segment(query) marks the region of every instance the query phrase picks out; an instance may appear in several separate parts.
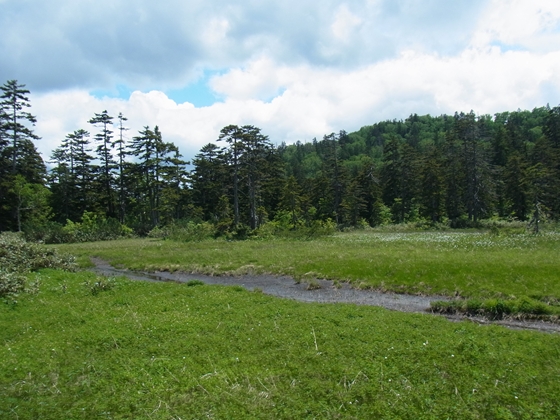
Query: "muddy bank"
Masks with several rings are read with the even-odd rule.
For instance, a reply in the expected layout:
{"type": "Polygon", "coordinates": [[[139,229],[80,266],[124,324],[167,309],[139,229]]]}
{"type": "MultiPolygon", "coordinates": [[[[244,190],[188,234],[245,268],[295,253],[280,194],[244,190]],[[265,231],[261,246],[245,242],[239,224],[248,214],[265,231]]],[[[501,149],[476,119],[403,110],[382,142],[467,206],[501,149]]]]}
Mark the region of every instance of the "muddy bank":
{"type": "MultiPolygon", "coordinates": [[[[142,281],[167,281],[184,283],[193,280],[200,280],[206,284],[219,285],[238,285],[250,290],[258,289],[269,295],[305,302],[332,303],[351,303],[361,305],[377,306],[402,312],[425,313],[430,313],[430,302],[438,300],[450,300],[442,296],[419,296],[381,292],[373,290],[361,290],[352,288],[348,283],[342,283],[340,288],[335,288],[332,281],[322,280],[317,280],[316,284],[320,287],[309,290],[307,283],[296,283],[293,278],[285,276],[277,276],[264,274],[235,276],[212,276],[179,272],[137,272],[124,269],[117,269],[105,261],[97,258],[91,259],[95,266],[92,271],[107,276],[125,276],[133,280],[142,281]]],[[[509,320],[491,321],[481,318],[464,317],[454,315],[445,317],[453,321],[463,320],[467,319],[480,324],[497,324],[518,329],[526,329],[550,332],[560,332],[560,325],[543,322],[509,320]]]]}

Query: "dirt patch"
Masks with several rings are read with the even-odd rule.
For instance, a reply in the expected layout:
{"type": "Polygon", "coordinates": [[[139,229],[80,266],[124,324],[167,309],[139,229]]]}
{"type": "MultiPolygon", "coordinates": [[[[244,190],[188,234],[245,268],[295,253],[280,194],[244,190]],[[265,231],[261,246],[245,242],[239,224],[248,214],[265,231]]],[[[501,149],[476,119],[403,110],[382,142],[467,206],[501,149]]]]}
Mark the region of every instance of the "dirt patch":
{"type": "MultiPolygon", "coordinates": [[[[388,293],[372,290],[361,290],[353,288],[347,283],[342,283],[337,288],[332,281],[322,280],[313,280],[313,287],[309,287],[307,282],[298,283],[292,277],[261,274],[257,275],[224,276],[212,276],[179,272],[137,272],[113,267],[107,262],[98,258],[90,259],[95,266],[92,271],[107,276],[125,276],[133,280],[144,281],[166,281],[183,283],[192,280],[200,280],[206,284],[219,285],[238,285],[250,290],[261,290],[264,294],[306,302],[331,303],[351,303],[361,305],[377,306],[402,312],[425,313],[430,313],[430,302],[437,300],[451,300],[443,296],[418,296],[402,294],[388,293]]],[[[482,325],[489,324],[496,324],[505,326],[510,328],[536,330],[546,332],[560,332],[560,325],[544,322],[508,320],[491,321],[483,318],[454,315],[448,315],[432,314],[436,316],[443,316],[452,321],[469,320],[482,325]]]]}

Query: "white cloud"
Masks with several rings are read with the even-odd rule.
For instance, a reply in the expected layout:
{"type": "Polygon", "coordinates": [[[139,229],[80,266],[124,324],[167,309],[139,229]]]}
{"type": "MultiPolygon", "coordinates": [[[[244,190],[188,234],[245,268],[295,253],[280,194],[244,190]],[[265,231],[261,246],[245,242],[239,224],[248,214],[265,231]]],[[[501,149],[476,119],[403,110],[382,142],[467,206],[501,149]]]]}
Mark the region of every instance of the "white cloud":
{"type": "Polygon", "coordinates": [[[129,120],[131,138],[145,125],[159,125],[166,140],[175,142],[187,157],[191,157],[206,143],[217,139],[220,129],[227,124],[255,124],[275,142],[307,140],[342,129],[352,131],[383,119],[406,118],[410,113],[435,114],[474,110],[480,114],[559,103],[560,91],[560,2],[549,0],[355,0],[349,1],[325,0],[319,8],[312,0],[290,0],[262,2],[244,0],[225,4],[216,0],[168,1],[164,6],[147,0],[130,3],[123,0],[24,2],[0,0],[0,24],[3,34],[0,40],[0,79],[17,79],[32,91],[32,111],[38,118],[37,133],[44,138],[37,144],[46,158],[67,134],[79,128],[95,131],[86,121],[105,109],[115,117],[121,111],[129,120]],[[220,71],[208,84],[222,101],[206,107],[175,103],[163,92],[182,89],[190,79],[220,71]],[[127,99],[95,98],[88,91],[116,91],[119,83],[134,92],[127,99]]]}
{"type": "Polygon", "coordinates": [[[115,117],[120,111],[129,118],[132,136],[145,125],[159,125],[166,140],[177,143],[186,157],[191,158],[204,144],[216,140],[222,127],[229,124],[252,124],[260,127],[275,143],[310,140],[340,129],[351,131],[384,119],[404,118],[413,113],[438,115],[444,113],[473,110],[478,113],[493,113],[520,108],[527,109],[558,101],[560,90],[560,51],[543,54],[521,51],[502,51],[496,47],[472,48],[453,58],[410,51],[403,52],[400,57],[349,71],[325,68],[318,69],[308,65],[290,66],[278,64],[269,58],[259,57],[243,69],[235,69],[214,79],[212,84],[227,99],[208,107],[196,108],[191,103],[177,104],[160,91],[134,92],[128,100],[95,99],[82,90],[33,96],[33,111],[40,119],[36,130],[46,141],[40,150],[52,150],[67,133],[79,128],[88,128],[87,119],[106,108],[115,117]],[[272,100],[257,99],[279,91],[272,100]]]}
{"type": "Polygon", "coordinates": [[[342,41],[348,41],[352,33],[363,21],[363,20],[349,11],[347,5],[343,3],[338,9],[336,13],[334,21],[331,25],[331,29],[335,37],[342,41]]]}
{"type": "Polygon", "coordinates": [[[494,43],[500,43],[507,47],[517,47],[545,52],[557,50],[560,43],[560,35],[558,28],[560,17],[560,2],[551,0],[493,0],[483,15],[473,36],[472,46],[479,47],[494,43]]]}

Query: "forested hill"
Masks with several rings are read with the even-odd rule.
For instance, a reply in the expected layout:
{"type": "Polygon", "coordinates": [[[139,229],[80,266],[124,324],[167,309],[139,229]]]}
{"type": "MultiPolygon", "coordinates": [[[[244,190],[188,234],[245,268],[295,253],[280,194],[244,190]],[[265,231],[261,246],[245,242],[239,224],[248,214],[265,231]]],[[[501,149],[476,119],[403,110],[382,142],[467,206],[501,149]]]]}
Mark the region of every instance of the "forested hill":
{"type": "Polygon", "coordinates": [[[340,224],[354,225],[362,219],[373,225],[387,222],[387,216],[395,223],[423,219],[433,222],[448,222],[453,226],[464,226],[483,218],[498,217],[509,219],[528,220],[536,211],[555,219],[559,216],[560,122],[560,108],[541,107],[530,111],[519,111],[477,116],[473,112],[435,117],[412,115],[405,120],[380,122],[351,133],[342,132],[326,136],[320,141],[279,147],[288,172],[310,196],[320,215],[335,217],[340,224]]]}
{"type": "Polygon", "coordinates": [[[107,110],[97,114],[63,139],[50,158],[52,169],[48,172],[34,145],[39,139],[32,130],[37,118],[25,110],[30,106],[25,86],[12,79],[0,88],[0,230],[24,230],[37,239],[62,238],[68,233],[96,231],[144,233],[179,222],[205,226],[216,235],[232,235],[254,231],[267,226],[273,231],[359,226],[409,222],[425,224],[447,224],[453,227],[475,226],[480,220],[491,218],[526,221],[560,218],[560,106],[479,116],[473,112],[435,117],[412,115],[404,121],[382,121],[350,133],[332,133],[311,142],[274,146],[278,139],[269,139],[258,127],[230,125],[222,129],[217,140],[204,146],[191,162],[192,170],[188,170],[177,146],[165,140],[159,128],[146,126],[137,134],[125,135],[127,118],[121,114],[114,118],[107,110]]]}

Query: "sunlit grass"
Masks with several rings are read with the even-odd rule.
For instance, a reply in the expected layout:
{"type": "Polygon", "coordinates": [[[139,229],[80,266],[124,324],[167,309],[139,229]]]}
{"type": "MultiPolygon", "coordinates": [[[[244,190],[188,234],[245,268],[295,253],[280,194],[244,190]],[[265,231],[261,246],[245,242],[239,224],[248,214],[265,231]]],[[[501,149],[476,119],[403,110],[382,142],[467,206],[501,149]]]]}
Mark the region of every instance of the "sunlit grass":
{"type": "MultiPolygon", "coordinates": [[[[0,305],[0,418],[34,419],[107,418],[163,419],[220,418],[234,419],[257,418],[396,418],[403,419],[438,418],[470,419],[489,418],[560,418],[560,335],[508,330],[497,326],[479,326],[468,322],[454,323],[432,315],[402,314],[378,308],[341,304],[305,304],[276,298],[234,287],[138,282],[117,279],[108,287],[93,293],[92,286],[98,280],[93,273],[65,273],[47,269],[39,274],[41,286],[38,295],[23,295],[17,305],[0,305]]],[[[158,244],[144,241],[125,241],[119,255],[142,245],[153,255],[158,244]]],[[[210,244],[202,244],[205,254],[210,254],[210,244]]],[[[173,244],[159,243],[166,252],[173,244]]],[[[328,241],[315,243],[323,250],[328,241]]],[[[187,252],[178,243],[176,251],[187,252]]],[[[234,256],[238,251],[227,248],[234,256]]]]}
{"type": "Polygon", "coordinates": [[[87,257],[95,255],[123,267],[140,270],[180,270],[211,274],[251,271],[291,275],[297,278],[313,276],[346,281],[381,289],[412,293],[441,294],[483,298],[496,297],[542,296],[560,298],[560,266],[558,257],[560,249],[560,233],[550,232],[537,236],[529,234],[497,236],[479,232],[457,233],[451,232],[383,233],[367,231],[337,234],[333,237],[304,241],[277,240],[228,241],[216,240],[184,243],[149,239],[138,239],[59,246],[64,250],[80,255],[83,263],[87,263],[87,257]]]}

